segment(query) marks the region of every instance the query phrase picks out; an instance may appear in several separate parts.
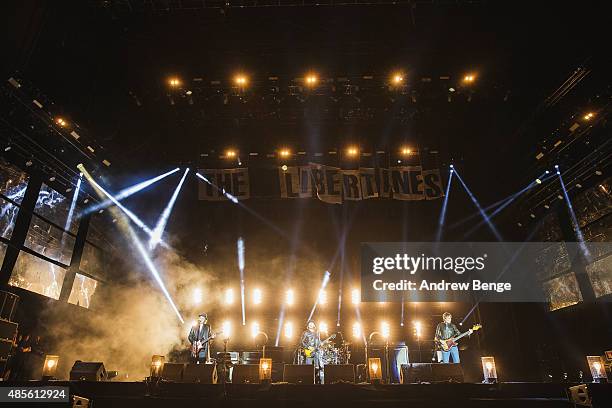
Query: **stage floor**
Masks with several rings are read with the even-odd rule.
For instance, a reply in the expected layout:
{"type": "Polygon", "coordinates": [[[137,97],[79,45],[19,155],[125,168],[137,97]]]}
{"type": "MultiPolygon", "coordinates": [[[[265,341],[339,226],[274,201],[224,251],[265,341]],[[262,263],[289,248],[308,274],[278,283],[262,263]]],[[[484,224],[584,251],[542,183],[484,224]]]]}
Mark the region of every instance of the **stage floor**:
{"type": "MultiPolygon", "coordinates": [[[[357,384],[301,385],[278,383],[265,385],[259,384],[212,384],[168,383],[148,384],[144,382],[31,381],[15,383],[0,383],[0,387],[20,386],[35,387],[52,385],[69,387],[70,394],[86,398],[93,402],[93,408],[110,407],[194,407],[198,406],[215,407],[347,407],[440,407],[448,408],[463,407],[574,407],[568,396],[568,388],[575,384],[543,383],[503,383],[490,385],[486,384],[454,383],[383,385],[357,384]]],[[[612,407],[612,384],[588,384],[594,407],[612,407]]],[[[58,407],[64,404],[50,404],[58,407]]]]}

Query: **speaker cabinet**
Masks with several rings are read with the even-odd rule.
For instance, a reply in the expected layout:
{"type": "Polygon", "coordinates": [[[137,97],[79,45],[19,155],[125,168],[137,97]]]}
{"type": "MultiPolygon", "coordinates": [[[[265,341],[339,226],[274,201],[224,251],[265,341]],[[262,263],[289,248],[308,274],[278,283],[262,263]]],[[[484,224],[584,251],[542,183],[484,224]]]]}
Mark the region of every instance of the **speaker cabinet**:
{"type": "Polygon", "coordinates": [[[193,383],[216,384],[218,379],[217,372],[215,364],[199,364],[189,363],[184,369],[182,378],[182,382],[193,383]]]}
{"type": "Polygon", "coordinates": [[[164,380],[168,381],[177,382],[181,382],[183,378],[183,374],[186,364],[184,363],[165,363],[163,366],[161,375],[164,380]]]}
{"type": "Polygon", "coordinates": [[[438,382],[464,382],[464,377],[461,365],[452,363],[448,364],[432,363],[411,363],[401,365],[401,383],[403,384],[427,382],[429,383],[438,382]]]}
{"type": "Polygon", "coordinates": [[[0,339],[2,339],[13,340],[17,332],[18,324],[4,319],[0,319],[0,339]]]}
{"type": "Polygon", "coordinates": [[[355,383],[355,366],[352,364],[344,364],[340,365],[324,365],[324,380],[325,384],[346,383],[355,383]]]}
{"type": "Polygon", "coordinates": [[[461,364],[450,363],[448,364],[432,364],[432,370],[433,378],[435,382],[453,382],[460,383],[464,382],[464,375],[463,370],[461,364]]]}
{"type": "Polygon", "coordinates": [[[283,378],[284,382],[296,384],[315,384],[315,369],[314,365],[302,365],[286,364],[284,367],[283,378]]]}
{"type": "Polygon", "coordinates": [[[103,362],[88,362],[76,361],[73,366],[70,372],[69,376],[70,380],[87,381],[107,381],[107,374],[103,362]]]}
{"type": "Polygon", "coordinates": [[[2,360],[7,359],[9,355],[13,345],[12,341],[7,339],[0,339],[0,360],[2,360]]]}
{"type": "Polygon", "coordinates": [[[259,383],[259,364],[241,364],[233,367],[232,374],[232,383],[236,384],[253,383],[259,383]]]}

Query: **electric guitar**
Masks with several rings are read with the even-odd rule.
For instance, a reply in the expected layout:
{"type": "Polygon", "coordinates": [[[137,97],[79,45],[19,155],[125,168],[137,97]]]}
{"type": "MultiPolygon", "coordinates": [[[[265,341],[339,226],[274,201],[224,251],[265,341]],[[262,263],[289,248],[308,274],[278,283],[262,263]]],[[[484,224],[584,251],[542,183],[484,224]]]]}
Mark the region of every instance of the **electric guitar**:
{"type": "Polygon", "coordinates": [[[447,351],[454,346],[458,345],[457,341],[463,337],[469,334],[472,332],[479,330],[483,326],[480,324],[476,324],[469,330],[455,337],[450,338],[445,340],[437,340],[440,345],[443,351],[447,351]]]}
{"type": "Polygon", "coordinates": [[[191,350],[191,355],[194,359],[198,356],[200,351],[204,346],[206,344],[217,336],[217,334],[220,334],[221,332],[217,333],[211,333],[210,336],[205,339],[199,340],[197,340],[192,343],[191,350]]]}
{"type": "Polygon", "coordinates": [[[312,346],[310,347],[304,348],[304,352],[306,357],[309,358],[313,356],[316,350],[328,342],[336,337],[336,334],[332,334],[332,335],[327,338],[328,339],[323,340],[317,348],[312,346]]]}

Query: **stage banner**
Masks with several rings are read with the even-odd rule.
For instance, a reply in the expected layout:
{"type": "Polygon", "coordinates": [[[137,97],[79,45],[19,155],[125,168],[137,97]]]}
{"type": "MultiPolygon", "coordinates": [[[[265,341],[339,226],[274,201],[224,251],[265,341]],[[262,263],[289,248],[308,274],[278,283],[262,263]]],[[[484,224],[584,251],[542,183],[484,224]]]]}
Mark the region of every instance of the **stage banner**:
{"type": "Polygon", "coordinates": [[[316,198],[325,203],[340,204],[346,201],[355,201],[379,198],[408,201],[425,200],[432,200],[440,198],[444,195],[439,169],[424,170],[421,166],[408,166],[385,168],[369,168],[347,169],[316,163],[300,166],[283,166],[276,169],[255,169],[250,173],[248,168],[214,169],[200,169],[199,199],[206,201],[244,200],[253,197],[279,197],[288,199],[307,198],[316,198]]]}
{"type": "Polygon", "coordinates": [[[345,170],[335,167],[310,162],[309,166],[279,168],[280,193],[282,198],[305,198],[315,196],[323,202],[337,204],[341,203],[345,200],[353,201],[376,198],[389,198],[397,200],[431,200],[443,197],[443,189],[439,169],[423,170],[421,166],[408,166],[376,169],[372,168],[363,168],[352,170],[345,170]]]}
{"type": "Polygon", "coordinates": [[[219,201],[231,199],[244,200],[250,198],[250,185],[248,168],[235,168],[233,169],[200,169],[199,172],[208,182],[199,182],[199,199],[207,201],[219,201]]]}

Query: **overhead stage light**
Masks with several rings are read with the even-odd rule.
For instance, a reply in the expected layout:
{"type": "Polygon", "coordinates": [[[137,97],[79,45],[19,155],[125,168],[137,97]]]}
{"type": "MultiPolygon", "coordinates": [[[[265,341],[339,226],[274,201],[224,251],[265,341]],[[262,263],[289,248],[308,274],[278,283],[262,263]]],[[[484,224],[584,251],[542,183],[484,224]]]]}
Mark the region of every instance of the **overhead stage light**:
{"type": "Polygon", "coordinates": [[[355,288],[351,290],[351,300],[353,305],[358,305],[360,302],[360,293],[359,289],[355,288]]]}
{"type": "Polygon", "coordinates": [[[290,322],[286,322],[284,328],[284,333],[285,337],[289,339],[293,337],[293,324],[290,322]]]}
{"type": "Polygon", "coordinates": [[[308,74],[305,79],[306,85],[311,87],[315,85],[318,81],[318,80],[317,76],[313,74],[308,74]]]}
{"type": "Polygon", "coordinates": [[[57,117],[55,120],[55,121],[59,126],[63,127],[67,127],[68,123],[66,120],[61,117],[57,117]]]}
{"type": "Polygon", "coordinates": [[[421,338],[422,334],[422,325],[420,321],[416,321],[413,323],[415,336],[419,339],[421,338]]]}
{"type": "Polygon", "coordinates": [[[192,297],[192,303],[196,305],[201,303],[202,301],[203,296],[202,295],[202,291],[200,288],[196,288],[193,290],[192,297]]]}
{"type": "Polygon", "coordinates": [[[262,293],[261,289],[257,288],[258,289],[254,289],[253,294],[253,303],[256,305],[258,305],[262,303],[262,293]]]}
{"type": "Polygon", "coordinates": [[[401,150],[401,154],[405,156],[411,155],[412,151],[413,150],[408,147],[403,147],[401,150]]]}
{"type": "Polygon", "coordinates": [[[352,333],[354,338],[357,339],[361,338],[362,337],[362,333],[361,326],[359,322],[355,322],[352,327],[352,333]]]}
{"type": "Polygon", "coordinates": [[[286,291],[286,304],[290,306],[294,304],[295,300],[295,295],[294,290],[290,289],[286,291]]]}
{"type": "Polygon", "coordinates": [[[229,149],[227,151],[226,149],[225,156],[227,158],[235,158],[237,156],[237,152],[235,150],[229,149]]]}
{"type": "Polygon", "coordinates": [[[254,339],[260,332],[260,327],[258,322],[253,322],[251,325],[251,335],[254,339]]]}
{"type": "Polygon", "coordinates": [[[229,288],[225,290],[224,297],[224,302],[226,305],[230,305],[233,304],[234,300],[234,292],[232,288],[229,288]]]}
{"type": "Polygon", "coordinates": [[[241,87],[242,87],[246,86],[248,82],[248,78],[245,75],[239,74],[234,79],[235,84],[241,87]]]}
{"type": "Polygon", "coordinates": [[[318,300],[318,304],[321,305],[325,305],[327,302],[327,294],[325,290],[321,290],[319,293],[318,300]]]}
{"type": "Polygon", "coordinates": [[[382,322],[381,325],[381,332],[382,336],[386,339],[388,339],[390,335],[390,327],[388,322],[382,322]]]}
{"type": "Polygon", "coordinates": [[[404,80],[404,78],[402,74],[400,73],[395,73],[392,77],[392,83],[396,85],[397,85],[401,84],[404,80]]]}
{"type": "Polygon", "coordinates": [[[176,88],[180,87],[181,83],[181,80],[177,77],[170,77],[168,80],[169,87],[176,88]]]}
{"type": "Polygon", "coordinates": [[[290,154],[291,154],[289,149],[281,149],[279,152],[280,157],[286,158],[290,156],[290,154]]]}
{"type": "Polygon", "coordinates": [[[589,112],[583,116],[584,120],[588,120],[587,121],[592,119],[595,115],[593,112],[589,112]]]}
{"type": "Polygon", "coordinates": [[[348,157],[354,157],[358,156],[359,152],[359,150],[358,148],[354,146],[351,146],[347,148],[346,152],[348,157]]]}
{"type": "Polygon", "coordinates": [[[475,76],[474,74],[466,74],[463,79],[463,82],[466,83],[472,83],[474,82],[476,77],[475,76]]]}
{"type": "Polygon", "coordinates": [[[228,339],[231,337],[232,331],[231,333],[232,328],[231,323],[229,320],[227,320],[222,323],[222,338],[224,339],[228,339]]]}

